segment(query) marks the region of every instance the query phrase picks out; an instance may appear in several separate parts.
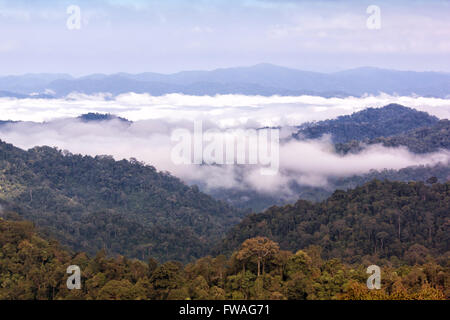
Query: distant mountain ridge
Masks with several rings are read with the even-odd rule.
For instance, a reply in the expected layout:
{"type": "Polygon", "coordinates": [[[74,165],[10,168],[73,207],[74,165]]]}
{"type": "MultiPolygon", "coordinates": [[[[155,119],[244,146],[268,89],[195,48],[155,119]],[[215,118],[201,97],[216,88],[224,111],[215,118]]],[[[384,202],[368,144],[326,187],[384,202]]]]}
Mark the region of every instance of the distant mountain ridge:
{"type": "Polygon", "coordinates": [[[131,123],[131,121],[127,120],[127,119],[110,114],[92,113],[93,112],[85,114],[84,114],[76,118],[84,122],[100,122],[105,121],[118,120],[122,122],[131,123]]]}
{"type": "Polygon", "coordinates": [[[15,97],[22,95],[33,97],[44,94],[50,97],[61,97],[73,92],[91,94],[103,92],[115,95],[130,92],[160,95],[175,93],[198,95],[233,94],[260,95],[266,96],[275,95],[298,95],[307,94],[327,97],[338,96],[360,96],[366,94],[377,94],[382,93],[404,95],[417,95],[443,98],[450,95],[450,73],[428,72],[399,71],[368,67],[359,68],[327,74],[323,73],[299,70],[267,64],[259,64],[247,67],[224,68],[208,71],[184,71],[172,74],[164,74],[149,72],[136,74],[118,73],[109,75],[101,74],[95,74],[76,78],[66,74],[38,74],[0,77],[0,95],[9,95],[15,97]]]}

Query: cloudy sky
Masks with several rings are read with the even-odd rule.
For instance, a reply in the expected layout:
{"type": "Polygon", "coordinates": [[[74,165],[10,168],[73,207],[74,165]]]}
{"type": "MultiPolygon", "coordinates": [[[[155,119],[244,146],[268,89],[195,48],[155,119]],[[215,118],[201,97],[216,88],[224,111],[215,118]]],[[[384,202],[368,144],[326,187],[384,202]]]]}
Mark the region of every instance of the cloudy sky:
{"type": "Polygon", "coordinates": [[[101,73],[156,71],[166,73],[192,69],[206,69],[255,64],[264,62],[302,69],[328,72],[362,66],[372,66],[405,70],[429,70],[450,72],[450,0],[366,1],[223,0],[148,0],[95,0],[43,1],[8,0],[0,2],[0,73],[4,75],[43,72],[62,72],[78,75],[101,73]],[[375,30],[367,28],[367,8],[371,5],[377,5],[381,11],[381,29],[375,30]],[[71,15],[66,9],[73,4],[80,8],[81,28],[73,30],[67,29],[67,20],[71,15]]]}

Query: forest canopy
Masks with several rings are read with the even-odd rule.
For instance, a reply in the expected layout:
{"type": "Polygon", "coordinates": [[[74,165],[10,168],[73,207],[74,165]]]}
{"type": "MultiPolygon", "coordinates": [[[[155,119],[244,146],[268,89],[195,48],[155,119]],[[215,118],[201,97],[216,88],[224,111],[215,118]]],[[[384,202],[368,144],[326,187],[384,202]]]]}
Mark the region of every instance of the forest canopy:
{"type": "Polygon", "coordinates": [[[69,299],[128,300],[159,299],[192,300],[255,299],[294,300],[317,299],[373,299],[432,300],[449,299],[449,288],[450,274],[448,266],[441,266],[431,257],[417,266],[385,264],[382,268],[382,286],[380,290],[369,290],[365,284],[367,277],[365,265],[348,265],[339,259],[322,260],[320,247],[314,246],[295,252],[280,250],[278,244],[267,238],[259,237],[246,240],[229,258],[223,255],[204,257],[184,266],[177,262],[169,261],[162,264],[151,258],[146,262],[121,256],[109,257],[102,250],[92,258],[84,253],[71,253],[62,249],[57,242],[43,239],[35,231],[31,223],[22,221],[8,221],[0,218],[0,299],[17,300],[54,300],[69,299]],[[66,270],[69,265],[78,265],[81,270],[81,290],[69,290],[66,285],[68,277],[66,270]]]}

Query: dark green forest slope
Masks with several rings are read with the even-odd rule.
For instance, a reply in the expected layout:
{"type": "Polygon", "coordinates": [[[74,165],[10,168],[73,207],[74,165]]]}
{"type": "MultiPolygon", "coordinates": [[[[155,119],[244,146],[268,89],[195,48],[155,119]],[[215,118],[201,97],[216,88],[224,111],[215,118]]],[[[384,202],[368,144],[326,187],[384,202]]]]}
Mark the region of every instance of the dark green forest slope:
{"type": "Polygon", "coordinates": [[[380,144],[387,147],[393,147],[406,146],[411,152],[418,153],[424,153],[435,152],[441,149],[450,149],[450,120],[444,119],[429,127],[422,127],[410,130],[405,133],[389,137],[379,137],[372,139],[365,139],[361,141],[353,140],[347,143],[336,144],[336,148],[337,152],[344,154],[351,152],[356,153],[362,151],[367,145],[380,144]]]}
{"type": "Polygon", "coordinates": [[[111,253],[118,253],[133,257],[145,258],[151,255],[162,260],[175,259],[181,261],[188,261],[204,255],[212,243],[218,240],[233,225],[239,222],[243,214],[223,202],[217,201],[201,192],[195,186],[189,187],[168,173],[158,171],[153,167],[144,165],[134,160],[114,161],[111,157],[103,156],[93,157],[67,154],[53,148],[40,147],[25,151],[0,141],[0,199],[19,206],[19,211],[25,219],[35,222],[38,226],[46,229],[63,244],[77,250],[82,250],[92,253],[104,248],[111,253]]]}
{"type": "MultiPolygon", "coordinates": [[[[4,200],[3,206],[12,207],[24,217],[46,230],[64,245],[76,250],[84,250],[91,254],[100,249],[142,259],[152,256],[162,261],[173,259],[185,262],[205,255],[231,227],[240,222],[244,214],[224,202],[216,200],[199,191],[197,187],[186,186],[177,178],[134,160],[115,161],[109,156],[90,157],[61,152],[53,148],[39,147],[24,151],[0,141],[0,199],[4,200]]],[[[397,105],[391,105],[378,109],[369,109],[344,117],[322,123],[323,131],[330,133],[330,128],[342,128],[337,130],[338,140],[355,139],[363,137],[357,133],[369,132],[371,137],[382,133],[394,136],[365,140],[359,146],[369,141],[378,141],[392,146],[405,145],[416,152],[424,152],[448,147],[449,135],[448,120],[439,121],[428,114],[397,105]]],[[[251,207],[257,212],[274,204],[292,203],[300,198],[312,201],[322,201],[332,194],[334,190],[353,188],[373,179],[385,179],[399,181],[426,181],[433,177],[444,183],[449,180],[450,166],[442,164],[434,167],[415,167],[398,170],[373,171],[364,175],[341,178],[330,178],[327,188],[316,188],[292,184],[291,188],[295,194],[295,199],[282,199],[274,195],[260,194],[254,191],[230,190],[212,190],[211,195],[243,209],[251,207]]],[[[110,120],[111,115],[87,114],[84,121],[110,120]]],[[[284,246],[282,239],[275,239],[284,246]]]]}
{"type": "Polygon", "coordinates": [[[439,120],[435,117],[430,115],[425,112],[421,112],[398,104],[390,104],[381,108],[369,108],[351,115],[341,116],[336,119],[321,121],[314,123],[309,123],[302,125],[293,137],[297,139],[316,139],[325,134],[330,134],[334,143],[347,143],[353,140],[357,140],[372,139],[380,137],[388,137],[400,134],[417,128],[430,126],[436,124],[439,120]]]}
{"type": "MultiPolygon", "coordinates": [[[[186,265],[171,261],[160,263],[151,257],[145,262],[118,255],[111,258],[103,249],[93,257],[81,252],[75,253],[62,249],[58,243],[38,234],[30,222],[23,221],[9,209],[2,208],[0,220],[0,300],[105,299],[114,300],[169,299],[189,300],[206,299],[277,299],[311,300],[320,299],[372,299],[441,300],[450,298],[450,273],[448,256],[435,254],[443,249],[444,244],[429,251],[417,243],[406,249],[406,263],[392,257],[389,261],[368,256],[362,263],[350,264],[338,258],[325,258],[331,254],[316,244],[294,252],[280,249],[279,244],[265,237],[250,238],[237,245],[235,250],[227,257],[223,255],[203,257],[186,265]],[[366,267],[376,262],[382,269],[381,290],[368,290],[366,286],[367,275],[366,267]],[[77,265],[81,272],[81,288],[77,290],[68,290],[66,283],[69,276],[66,271],[69,265],[77,265]]],[[[365,247],[363,241],[358,240],[360,224],[355,223],[354,234],[347,242],[351,226],[343,230],[343,223],[333,217],[339,214],[335,212],[330,219],[337,221],[333,230],[325,231],[324,227],[320,227],[320,236],[326,236],[325,241],[315,240],[329,248],[329,241],[338,233],[337,245],[345,244],[352,250],[365,247]]],[[[420,242],[427,237],[427,229],[423,233],[421,228],[436,227],[446,216],[448,227],[448,216],[430,208],[432,213],[436,212],[435,222],[426,215],[426,223],[419,223],[418,219],[411,219],[411,226],[406,227],[400,238],[405,245],[415,239],[420,242]],[[407,234],[416,229],[421,235],[407,234]]],[[[425,192],[444,195],[448,186],[439,185],[425,192]]],[[[378,222],[366,211],[368,228],[376,229],[378,222]]],[[[442,240],[441,232],[438,227],[431,236],[430,244],[442,240]]],[[[388,247],[388,241],[384,235],[385,244],[373,243],[380,253],[388,247]]],[[[286,227],[285,221],[275,215],[270,223],[286,227]]],[[[330,199],[330,206],[340,201],[341,196],[330,199]]],[[[426,195],[417,201],[431,202],[430,195],[426,195]]],[[[368,191],[375,196],[378,191],[368,186],[368,191]]],[[[362,215],[354,214],[354,220],[360,220],[362,215]]],[[[407,198],[409,192],[397,195],[407,198]]],[[[299,230],[303,224],[293,224],[299,230]]],[[[292,215],[287,214],[287,219],[292,220],[292,215]]],[[[380,228],[387,229],[386,222],[380,228]]],[[[258,227],[263,229],[263,220],[258,227]]],[[[304,228],[310,227],[305,221],[304,228]]]]}
{"type": "Polygon", "coordinates": [[[294,204],[281,207],[272,207],[262,213],[249,215],[228,234],[219,251],[230,251],[235,249],[246,239],[258,236],[267,237],[279,243],[282,249],[294,251],[313,245],[322,246],[324,257],[341,258],[349,262],[361,262],[367,260],[393,259],[416,263],[428,255],[450,258],[450,182],[428,186],[423,183],[404,183],[375,180],[348,192],[338,190],[329,198],[319,204],[301,200],[294,204]]]}

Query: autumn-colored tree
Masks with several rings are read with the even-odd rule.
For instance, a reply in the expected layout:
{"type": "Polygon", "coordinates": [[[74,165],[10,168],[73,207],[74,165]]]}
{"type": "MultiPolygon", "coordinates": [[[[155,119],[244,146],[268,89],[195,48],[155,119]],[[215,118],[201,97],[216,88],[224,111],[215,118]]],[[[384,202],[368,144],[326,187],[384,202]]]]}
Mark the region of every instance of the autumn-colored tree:
{"type": "Polygon", "coordinates": [[[119,280],[111,280],[100,290],[97,299],[102,300],[136,300],[138,296],[138,292],[135,291],[132,283],[127,280],[117,281],[119,280]]]}
{"type": "MultiPolygon", "coordinates": [[[[103,300],[180,299],[305,299],[414,300],[431,300],[450,299],[449,286],[450,272],[445,255],[436,257],[431,249],[425,253],[427,264],[420,264],[420,259],[413,259],[417,264],[411,266],[397,258],[381,264],[382,274],[381,290],[368,290],[366,283],[367,277],[366,268],[371,262],[367,256],[365,264],[348,264],[337,258],[321,258],[321,247],[309,247],[299,250],[294,254],[289,251],[280,251],[277,244],[265,238],[250,239],[243,244],[241,249],[230,256],[205,257],[185,266],[178,262],[168,262],[159,265],[152,259],[147,263],[122,256],[113,257],[105,251],[101,251],[93,258],[84,253],[71,253],[63,249],[54,241],[46,240],[36,233],[32,225],[27,223],[0,219],[0,300],[71,299],[103,300]],[[79,265],[82,271],[81,290],[69,290],[65,284],[68,277],[66,270],[68,265],[79,265]],[[259,260],[263,275],[257,276],[256,264],[259,260]],[[251,262],[251,266],[242,272],[242,264],[251,262]]],[[[421,252],[420,247],[410,249],[411,253],[421,252]]]]}
{"type": "Polygon", "coordinates": [[[261,272],[261,263],[263,274],[265,270],[265,262],[279,252],[279,248],[278,244],[265,237],[254,237],[256,238],[247,239],[242,245],[240,250],[237,255],[237,259],[244,261],[244,262],[253,257],[256,257],[257,261],[257,276],[260,276],[261,272]]]}

